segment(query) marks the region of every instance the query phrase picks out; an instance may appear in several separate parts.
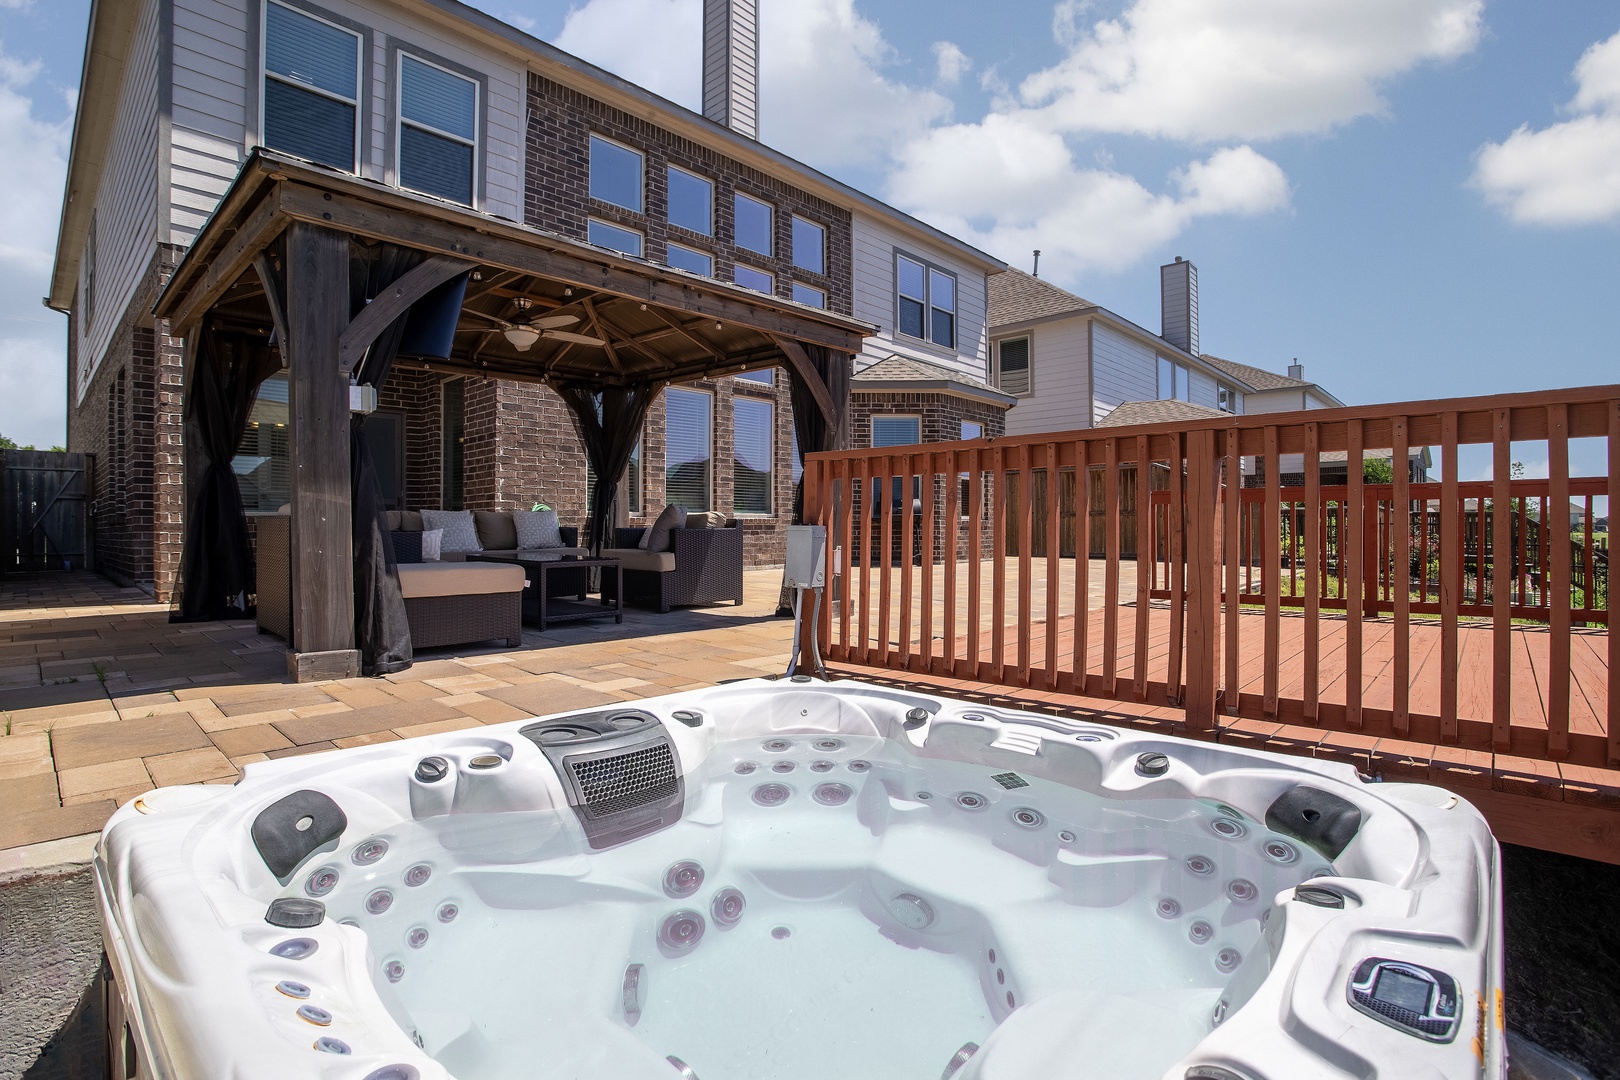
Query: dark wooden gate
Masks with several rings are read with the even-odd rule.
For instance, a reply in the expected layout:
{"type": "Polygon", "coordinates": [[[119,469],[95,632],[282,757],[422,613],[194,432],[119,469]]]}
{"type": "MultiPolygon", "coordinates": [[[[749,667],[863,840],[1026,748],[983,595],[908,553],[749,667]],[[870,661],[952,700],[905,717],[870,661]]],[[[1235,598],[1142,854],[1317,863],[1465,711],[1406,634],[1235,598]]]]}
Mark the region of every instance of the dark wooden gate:
{"type": "Polygon", "coordinates": [[[0,451],[0,537],[5,545],[0,555],[0,572],[8,574],[66,570],[89,567],[86,504],[92,456],[83,454],[25,450],[0,451]]]}

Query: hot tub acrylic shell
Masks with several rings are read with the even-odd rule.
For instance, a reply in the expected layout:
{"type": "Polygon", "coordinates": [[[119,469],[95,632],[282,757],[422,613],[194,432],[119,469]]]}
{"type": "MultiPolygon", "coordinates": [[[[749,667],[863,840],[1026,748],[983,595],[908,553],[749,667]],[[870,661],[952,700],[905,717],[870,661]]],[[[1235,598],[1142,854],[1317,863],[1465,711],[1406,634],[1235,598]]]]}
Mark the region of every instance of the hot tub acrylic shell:
{"type": "Polygon", "coordinates": [[[654,718],[677,757],[682,789],[674,824],[593,847],[572,788],[520,722],[250,765],[236,787],[159,788],[122,807],[104,829],[96,865],[108,954],[140,1077],[494,1080],[510,1076],[636,1078],[764,1076],[952,1076],[958,1080],[1441,1078],[1505,1077],[1497,847],[1479,813],[1452,794],[1429,786],[1365,782],[1349,767],[860,685],[762,680],[625,704],[654,718]],[[1455,980],[1459,1023],[1446,1042],[1416,1037],[1355,1006],[1350,983],[1370,957],[1445,973],[1455,980]],[[341,833],[278,881],[250,835],[255,818],[296,791],[328,796],[347,818],[341,833]],[[1360,817],[1345,845],[1268,826],[1267,812],[1301,792],[1360,817]],[[267,923],[272,900],[320,892],[326,918],[305,929],[267,923]],[[414,775],[424,757],[446,762],[445,779],[425,784],[414,775]],[[664,878],[686,862],[700,867],[690,894],[664,878]],[[703,923],[694,947],[679,941],[681,915],[703,923]],[[739,921],[726,925],[725,891],[738,891],[739,921]]]}

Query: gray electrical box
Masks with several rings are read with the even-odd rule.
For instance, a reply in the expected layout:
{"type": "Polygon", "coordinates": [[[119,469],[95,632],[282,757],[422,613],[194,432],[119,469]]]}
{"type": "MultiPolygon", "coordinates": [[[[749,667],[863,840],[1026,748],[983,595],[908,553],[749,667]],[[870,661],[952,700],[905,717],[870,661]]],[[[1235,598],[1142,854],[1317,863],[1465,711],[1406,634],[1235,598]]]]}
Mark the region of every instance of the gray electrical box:
{"type": "Polygon", "coordinates": [[[821,525],[791,525],[787,531],[785,585],[790,588],[822,588],[825,583],[825,559],[826,527],[821,525]]]}

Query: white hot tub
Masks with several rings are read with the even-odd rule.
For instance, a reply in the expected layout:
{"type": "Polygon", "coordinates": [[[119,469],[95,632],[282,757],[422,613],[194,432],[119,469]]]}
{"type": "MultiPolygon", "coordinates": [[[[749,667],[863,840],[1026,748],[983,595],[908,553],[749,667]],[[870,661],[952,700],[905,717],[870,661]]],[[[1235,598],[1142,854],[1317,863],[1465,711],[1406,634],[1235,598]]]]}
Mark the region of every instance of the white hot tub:
{"type": "Polygon", "coordinates": [[[720,1080],[955,1077],[959,1080],[1301,1080],[1504,1076],[1498,853],[1482,817],[1435,787],[1362,783],[1351,768],[914,695],[859,684],[761,680],[594,711],[253,765],[236,787],[162,788],[120,809],[104,831],[98,861],[106,940],[127,1023],[126,1070],[139,1077],[370,1080],[720,1080]]]}

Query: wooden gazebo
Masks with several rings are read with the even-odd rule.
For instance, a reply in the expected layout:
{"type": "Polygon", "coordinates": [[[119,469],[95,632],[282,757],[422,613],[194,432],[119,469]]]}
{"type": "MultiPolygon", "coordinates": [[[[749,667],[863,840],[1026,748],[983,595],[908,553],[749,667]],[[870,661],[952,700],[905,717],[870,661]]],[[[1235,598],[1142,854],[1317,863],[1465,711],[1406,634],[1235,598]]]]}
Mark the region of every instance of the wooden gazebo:
{"type": "MultiPolygon", "coordinates": [[[[433,370],[548,384],[563,392],[578,416],[591,393],[634,392],[649,396],[670,383],[782,365],[793,382],[795,399],[815,402],[823,435],[804,451],[837,449],[847,444],[848,387],[853,355],[874,328],[847,317],[666,267],[264,150],[255,150],[159,297],[154,311],[184,343],[188,425],[195,409],[222,408],[192,397],[201,365],[224,362],[196,344],[210,327],[268,344],[288,375],[291,482],[292,613],[297,651],[289,654],[289,671],[298,679],[346,677],[357,673],[350,461],[350,385],[377,340],[407,317],[413,306],[462,278],[467,283],[449,355],[433,361],[433,370]],[[405,270],[355,308],[355,276],[378,250],[392,250],[405,270]],[[533,324],[538,341],[520,351],[508,338],[508,328],[533,324]]],[[[187,445],[188,516],[196,507],[198,447],[187,445]]],[[[597,433],[628,451],[640,431],[597,433]]]]}

